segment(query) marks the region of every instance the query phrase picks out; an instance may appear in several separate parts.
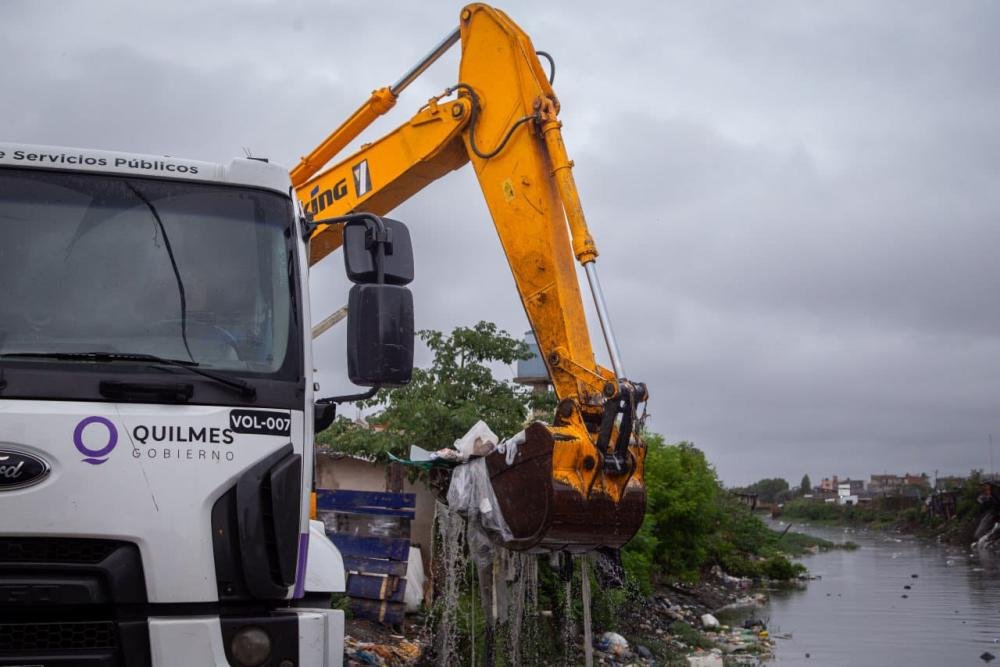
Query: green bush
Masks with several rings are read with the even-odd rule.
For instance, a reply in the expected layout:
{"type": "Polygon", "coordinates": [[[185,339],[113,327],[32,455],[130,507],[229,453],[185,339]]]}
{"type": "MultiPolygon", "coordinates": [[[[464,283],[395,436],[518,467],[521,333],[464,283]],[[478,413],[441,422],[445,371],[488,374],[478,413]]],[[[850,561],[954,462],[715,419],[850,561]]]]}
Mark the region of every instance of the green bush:
{"type": "Polygon", "coordinates": [[[627,548],[622,551],[622,563],[626,573],[627,583],[633,584],[642,595],[649,596],[652,591],[652,580],[653,566],[649,555],[639,550],[632,550],[627,548]]]}
{"type": "Polygon", "coordinates": [[[801,563],[793,563],[787,558],[781,555],[774,555],[761,562],[761,573],[768,578],[776,580],[790,580],[805,572],[806,568],[801,563]]]}
{"type": "Polygon", "coordinates": [[[963,485],[958,499],[956,508],[958,516],[964,518],[977,517],[982,509],[977,499],[981,492],[982,476],[982,471],[978,470],[973,470],[963,485]]]}
{"type": "Polygon", "coordinates": [[[782,517],[792,518],[816,522],[827,521],[840,521],[843,517],[843,508],[833,503],[802,499],[787,502],[782,509],[782,517]]]}
{"type": "Polygon", "coordinates": [[[702,452],[687,442],[667,446],[659,435],[647,437],[648,451],[646,462],[647,512],[641,528],[623,551],[623,563],[630,580],[634,580],[641,592],[648,594],[657,579],[694,580],[716,563],[727,573],[738,576],[790,579],[805,570],[801,565],[790,562],[786,555],[799,555],[814,544],[828,549],[832,544],[814,538],[796,536],[786,540],[770,529],[743,504],[722,489],[714,471],[702,452]]]}
{"type": "Polygon", "coordinates": [[[360,402],[363,407],[378,409],[367,417],[370,424],[380,424],[383,428],[376,431],[340,416],[328,430],[317,435],[316,444],[337,452],[362,455],[383,462],[391,455],[406,457],[412,444],[432,451],[450,445],[479,420],[484,420],[499,437],[507,438],[522,430],[528,407],[552,408],[552,395],[535,395],[530,390],[508,381],[495,379],[491,366],[498,364],[510,364],[530,357],[527,345],[489,322],[480,322],[472,327],[457,327],[449,334],[431,330],[419,331],[419,337],[435,356],[429,368],[414,368],[412,380],[405,386],[380,390],[372,399],[360,402]]]}
{"type": "Polygon", "coordinates": [[[660,435],[649,435],[646,439],[648,448],[645,466],[647,497],[646,517],[638,534],[625,548],[627,564],[637,578],[642,576],[642,570],[648,562],[653,574],[661,574],[674,578],[691,581],[696,580],[710,555],[710,537],[717,527],[720,513],[717,501],[719,487],[714,469],[709,465],[702,452],[689,443],[684,442],[674,445],[666,445],[660,435]]]}

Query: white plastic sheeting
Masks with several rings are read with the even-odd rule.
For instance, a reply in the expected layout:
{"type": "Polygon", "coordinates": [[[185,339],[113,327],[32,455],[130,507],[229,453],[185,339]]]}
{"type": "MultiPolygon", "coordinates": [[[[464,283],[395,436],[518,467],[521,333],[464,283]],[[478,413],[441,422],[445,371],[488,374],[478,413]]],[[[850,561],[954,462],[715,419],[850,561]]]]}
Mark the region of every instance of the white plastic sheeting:
{"type": "Polygon", "coordinates": [[[447,496],[449,508],[462,514],[468,522],[468,544],[472,558],[483,567],[492,562],[496,542],[508,542],[513,536],[501,510],[492,486],[484,457],[495,450],[504,453],[508,465],[513,463],[519,445],[525,441],[523,431],[502,444],[496,435],[483,421],[479,421],[460,439],[455,442],[455,449],[465,459],[472,456],[479,456],[454,468],[447,496]]]}
{"type": "Polygon", "coordinates": [[[454,449],[460,453],[463,461],[467,461],[471,456],[484,456],[492,452],[498,446],[499,438],[484,421],[480,420],[461,438],[454,442],[454,449]]]}
{"type": "Polygon", "coordinates": [[[464,515],[472,526],[480,526],[488,532],[496,535],[505,541],[512,539],[512,534],[501,512],[490,481],[485,459],[480,457],[470,462],[456,466],[453,471],[447,497],[449,508],[464,515]]]}
{"type": "Polygon", "coordinates": [[[342,555],[334,544],[327,537],[324,523],[320,521],[310,520],[309,542],[305,578],[305,590],[311,593],[324,592],[342,592],[346,590],[346,577],[342,555]]]}
{"type": "Polygon", "coordinates": [[[407,613],[414,613],[420,610],[424,595],[425,576],[421,554],[419,548],[411,546],[409,550],[406,577],[406,588],[404,594],[405,609],[407,613]]]}
{"type": "Polygon", "coordinates": [[[497,446],[497,451],[504,454],[506,463],[509,466],[513,464],[516,457],[519,445],[523,444],[526,438],[524,429],[511,438],[501,443],[497,446]]]}

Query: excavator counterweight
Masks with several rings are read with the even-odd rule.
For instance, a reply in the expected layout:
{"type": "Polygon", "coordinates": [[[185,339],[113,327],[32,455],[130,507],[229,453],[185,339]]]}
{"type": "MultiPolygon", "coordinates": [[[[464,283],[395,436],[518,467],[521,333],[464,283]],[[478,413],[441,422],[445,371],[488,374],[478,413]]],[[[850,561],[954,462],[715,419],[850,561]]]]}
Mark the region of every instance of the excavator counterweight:
{"type": "Polygon", "coordinates": [[[586,222],[562,136],[558,100],[529,37],[502,12],[479,3],[461,10],[458,32],[449,35],[395,85],[378,90],[291,172],[298,199],[317,224],[310,245],[310,263],[317,262],[342,244],[341,225],[323,223],[352,212],[385,213],[443,175],[471,161],[559,402],[554,425],[532,423],[514,454],[494,452],[485,460],[497,500],[514,537],[506,545],[515,550],[552,549],[576,551],[623,546],[640,527],[645,510],[644,457],[638,408],[647,398],[646,386],[626,379],[596,272],[597,249],[586,222]],[[408,122],[319,173],[321,168],[378,116],[392,108],[400,91],[459,38],[462,51],[458,82],[421,108],[408,122]],[[594,356],[574,259],[585,268],[613,368],[600,367],[594,356]]]}

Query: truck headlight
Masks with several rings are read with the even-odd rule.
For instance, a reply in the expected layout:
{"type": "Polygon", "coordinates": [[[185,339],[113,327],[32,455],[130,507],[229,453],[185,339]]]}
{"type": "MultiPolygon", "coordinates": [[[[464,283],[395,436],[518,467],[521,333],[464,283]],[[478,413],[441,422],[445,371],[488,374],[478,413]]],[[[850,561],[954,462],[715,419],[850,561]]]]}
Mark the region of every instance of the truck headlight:
{"type": "Polygon", "coordinates": [[[271,638],[263,628],[255,626],[246,626],[237,631],[231,640],[230,649],[233,657],[241,667],[258,667],[266,662],[270,656],[272,648],[271,638]]]}

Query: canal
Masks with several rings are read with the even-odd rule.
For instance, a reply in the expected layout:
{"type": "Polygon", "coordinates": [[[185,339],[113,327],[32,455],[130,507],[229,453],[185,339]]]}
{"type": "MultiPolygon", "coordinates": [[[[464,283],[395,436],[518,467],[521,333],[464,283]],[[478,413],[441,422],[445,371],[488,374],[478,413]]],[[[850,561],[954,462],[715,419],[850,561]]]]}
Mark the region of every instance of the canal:
{"type": "Polygon", "coordinates": [[[979,657],[986,651],[1000,658],[1000,554],[974,554],[970,549],[939,544],[906,535],[848,529],[796,525],[791,528],[837,542],[850,540],[861,546],[857,551],[833,550],[801,559],[813,575],[821,576],[800,590],[773,591],[768,606],[753,613],[768,620],[772,636],[778,635],[775,658],[767,664],[786,665],[958,666],[987,664],[979,657]]]}

